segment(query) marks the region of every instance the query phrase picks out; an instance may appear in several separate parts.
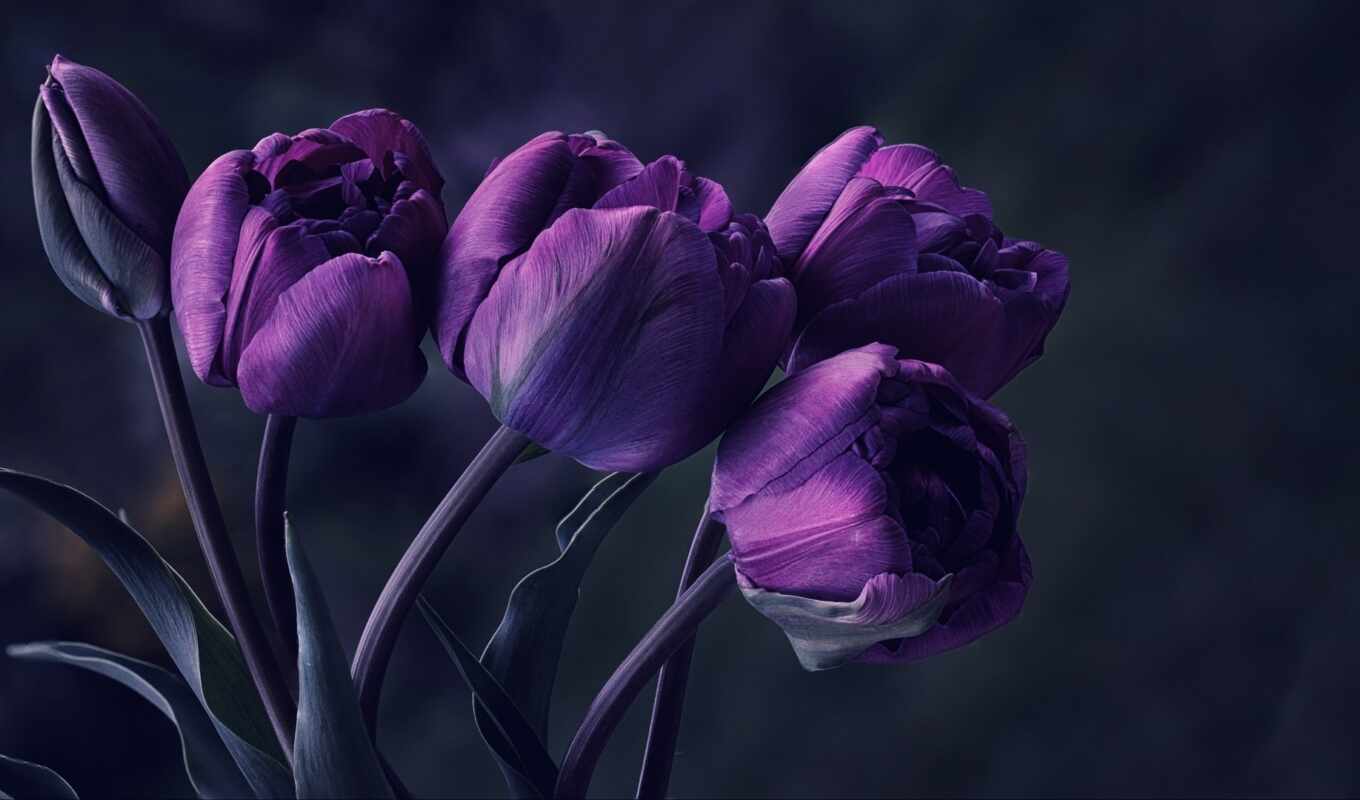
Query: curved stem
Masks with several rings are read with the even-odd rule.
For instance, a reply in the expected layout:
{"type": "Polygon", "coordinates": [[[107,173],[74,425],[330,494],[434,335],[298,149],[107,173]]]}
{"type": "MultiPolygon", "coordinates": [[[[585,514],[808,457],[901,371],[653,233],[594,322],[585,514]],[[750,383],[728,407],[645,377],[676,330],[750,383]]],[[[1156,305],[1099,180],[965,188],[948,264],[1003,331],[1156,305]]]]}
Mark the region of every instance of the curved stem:
{"type": "Polygon", "coordinates": [[[167,432],[170,447],[201,549],[250,673],[256,685],[283,753],[291,765],[295,714],[292,701],[261,626],[252,609],[239,563],[230,541],[193,420],[182,378],[168,319],[159,317],[138,323],[167,432]]]}
{"type": "Polygon", "coordinates": [[[722,601],[737,583],[729,555],[724,555],[708,568],[654,625],[617,668],[593,701],[576,733],[562,762],[554,796],[558,798],[584,798],[590,779],[608,740],[634,699],[662,664],[693,636],[698,626],[722,601]]]}
{"type": "Polygon", "coordinates": [[[281,642],[283,668],[296,676],[298,644],[294,594],[285,550],[284,519],[288,470],[292,441],[297,421],[296,417],[270,414],[267,418],[261,446],[257,475],[254,512],[255,516],[257,553],[264,591],[271,616],[281,642]]]}
{"type": "MultiPolygon", "coordinates": [[[[688,639],[663,666],[659,672],[653,708],[636,795],[638,799],[655,800],[666,797],[676,750],[689,674],[698,631],[688,639]]],[[[724,525],[710,518],[707,502],[682,571],[678,596],[682,596],[704,569],[710,565],[716,556],[723,537],[724,525]]]]}
{"type": "Polygon", "coordinates": [[[357,648],[352,668],[362,713],[370,733],[376,735],[377,712],[383,679],[401,627],[437,563],[465,522],[496,481],[512,464],[530,442],[524,435],[502,426],[493,434],[422,527],[389,578],[365,626],[357,648]]]}

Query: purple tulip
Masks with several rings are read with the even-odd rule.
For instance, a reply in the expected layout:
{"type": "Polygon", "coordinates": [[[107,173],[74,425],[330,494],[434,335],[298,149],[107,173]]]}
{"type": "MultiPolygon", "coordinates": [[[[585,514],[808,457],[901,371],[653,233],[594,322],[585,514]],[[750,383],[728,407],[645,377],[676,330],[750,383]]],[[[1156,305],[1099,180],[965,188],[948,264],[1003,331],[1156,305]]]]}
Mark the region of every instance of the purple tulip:
{"type": "Polygon", "coordinates": [[[169,261],[174,220],[189,184],[185,169],[171,141],[142,102],[118,82],[97,70],[57,56],[53,60],[41,88],[33,125],[32,162],[35,202],[40,231],[47,255],[57,275],[74,294],[89,305],[119,318],[141,320],[161,316],[169,311],[169,261]]]}
{"type": "Polygon", "coordinates": [[[993,221],[990,201],[982,191],[961,186],[953,171],[930,149],[910,144],[884,146],[882,136],[871,126],[849,130],[813,156],[778,198],[765,219],[798,291],[799,315],[788,363],[792,372],[853,347],[880,340],[898,347],[902,355],[942,364],[969,390],[988,398],[1042,354],[1045,338],[1060,316],[1070,291],[1067,258],[1036,243],[1005,238],[993,221]]]}
{"type": "Polygon", "coordinates": [[[484,394],[500,421],[542,445],[597,469],[643,471],[675,463],[712,440],[760,391],[787,343],[794,317],[795,297],[763,223],[755,216],[735,214],[721,185],[691,174],[679,160],[669,155],[644,166],[624,147],[599,135],[542,134],[494,165],[451,227],[442,252],[434,333],[447,366],[484,394]]]}
{"type": "Polygon", "coordinates": [[[427,365],[418,347],[428,324],[428,293],[438,249],[448,226],[440,194],[444,183],[416,126],[387,110],[372,109],[345,116],[326,129],[309,129],[291,137],[275,133],[249,150],[232,151],[216,159],[191,187],[177,222],[171,261],[173,298],[195,374],[211,385],[239,386],[247,406],[256,412],[313,417],[353,415],[383,409],[405,400],[423,380],[427,365]]]}
{"type": "Polygon", "coordinates": [[[740,585],[753,605],[783,626],[805,667],[824,669],[849,661],[906,662],[960,647],[1017,616],[1031,580],[1030,562],[1016,528],[1026,481],[1024,445],[1007,417],[966,390],[941,366],[915,360],[897,360],[892,346],[873,344],[829,358],[794,374],[767,392],[723,437],[714,467],[711,508],[728,529],[740,585]]]}

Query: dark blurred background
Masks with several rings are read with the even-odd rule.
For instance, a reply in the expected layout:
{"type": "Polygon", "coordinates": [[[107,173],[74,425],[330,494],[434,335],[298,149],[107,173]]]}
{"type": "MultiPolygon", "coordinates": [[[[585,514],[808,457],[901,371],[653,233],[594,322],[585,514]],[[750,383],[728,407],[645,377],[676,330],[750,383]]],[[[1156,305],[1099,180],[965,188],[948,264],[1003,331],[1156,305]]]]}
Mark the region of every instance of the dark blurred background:
{"type": "MultiPolygon", "coordinates": [[[[1003,228],[1068,253],[1076,291],[1044,357],[998,397],[1030,441],[1033,477],[1022,523],[1037,577],[1022,618],[977,644],[914,666],[802,673],[780,631],[735,598],[703,629],[672,791],[683,796],[1357,795],[1360,791],[1357,486],[1357,273],[1350,248],[1360,173],[1359,7],[1345,2],[1235,3],[684,3],[659,12],[643,4],[374,2],[324,10],[302,3],[249,5],[206,1],[127,7],[12,6],[3,34],[4,152],[11,169],[0,220],[5,266],[0,272],[0,463],[70,482],[128,515],[203,594],[209,595],[134,329],[82,306],[54,278],[40,249],[28,178],[29,122],[37,86],[54,51],[108,71],[144,98],[174,138],[193,176],[219,153],[376,104],[396,108],[422,127],[449,182],[444,199],[456,212],[491,160],[545,129],[603,129],[647,160],[672,151],[726,185],[738,207],[762,212],[809,154],[849,125],[873,122],[892,140],[928,143],[993,200],[1003,228]]],[[[443,370],[431,349],[432,374],[411,402],[377,416],[299,426],[289,508],[320,572],[346,646],[351,648],[388,569],[495,423],[478,395],[443,370]]],[[[186,794],[173,727],[129,691],[90,673],[0,659],[0,751],[54,766],[87,795],[186,794]]],[[[560,755],[594,691],[668,603],[704,495],[712,448],[669,470],[606,543],[587,578],[557,689],[550,746],[560,755]]],[[[0,641],[77,638],[166,664],[160,645],[103,564],[68,531],[0,496],[0,641]]],[[[595,476],[552,456],[515,469],[477,513],[436,574],[431,598],[473,645],[490,637],[516,578],[554,556],[551,528],[595,476]]],[[[382,709],[386,750],[419,795],[498,796],[503,785],[470,720],[467,692],[422,624],[405,631],[382,709]]],[[[262,423],[229,391],[192,384],[191,397],[242,559],[251,560],[250,490],[262,423]]],[[[593,784],[602,796],[631,793],[651,694],[620,728],[593,784]]]]}

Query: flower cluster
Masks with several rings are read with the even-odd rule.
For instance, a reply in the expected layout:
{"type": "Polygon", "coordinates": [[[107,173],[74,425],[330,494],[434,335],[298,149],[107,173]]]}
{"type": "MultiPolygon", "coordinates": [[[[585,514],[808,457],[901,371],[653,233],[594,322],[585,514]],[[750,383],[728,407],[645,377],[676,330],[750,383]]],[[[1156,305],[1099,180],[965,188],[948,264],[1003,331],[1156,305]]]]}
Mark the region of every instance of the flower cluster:
{"type": "Polygon", "coordinates": [[[1040,355],[1069,295],[1067,261],[1060,253],[1001,233],[986,193],[963,185],[935,152],[915,144],[888,145],[873,127],[852,128],[813,156],[763,217],[736,210],[723,187],[670,154],[646,163],[602,132],[541,134],[495,162],[449,224],[433,152],[415,125],[390,111],[373,108],[291,136],[276,133],[215,160],[190,187],[173,146],[143,105],[109,76],[57,57],[43,86],[34,125],[35,194],[44,242],[59,276],[81,299],[119,317],[143,321],[175,311],[193,370],[209,385],[238,387],[246,405],[259,413],[311,417],[363,414],[396,405],[415,392],[427,371],[421,344],[429,330],[445,367],[478,391],[504,426],[537,445],[598,469],[643,472],[679,462],[725,433],[713,468],[710,510],[727,528],[739,582],[752,604],[784,627],[804,664],[817,669],[853,660],[908,661],[962,645],[1017,615],[1031,578],[1017,523],[1025,489],[1025,452],[1014,426],[986,400],[1040,355]],[[781,364],[785,378],[756,399],[781,364]]]}

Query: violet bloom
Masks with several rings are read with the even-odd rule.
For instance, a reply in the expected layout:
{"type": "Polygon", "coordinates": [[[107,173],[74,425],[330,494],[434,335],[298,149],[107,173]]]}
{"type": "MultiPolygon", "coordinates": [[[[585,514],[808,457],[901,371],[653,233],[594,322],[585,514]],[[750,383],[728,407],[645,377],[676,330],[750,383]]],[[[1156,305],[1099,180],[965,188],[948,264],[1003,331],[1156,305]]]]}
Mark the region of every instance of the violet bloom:
{"type": "Polygon", "coordinates": [[[481,392],[501,422],[543,446],[601,470],[645,471],[674,463],[711,441],[760,391],[787,343],[796,303],[763,223],[755,216],[735,214],[721,185],[691,174],[680,160],[668,155],[645,166],[624,147],[599,135],[545,133],[494,164],[451,227],[442,254],[434,334],[446,364],[481,392]]]}
{"type": "Polygon", "coordinates": [[[176,225],[171,267],[175,308],[193,370],[209,385],[239,386],[246,405],[256,412],[321,418],[365,413],[387,408],[407,398],[423,380],[427,365],[418,348],[428,324],[428,302],[423,300],[446,227],[441,178],[418,129],[388,110],[372,109],[345,116],[326,129],[310,129],[293,136],[273,133],[250,150],[234,150],[216,159],[192,186],[176,225]]]}
{"type": "Polygon", "coordinates": [[[90,306],[123,319],[146,320],[169,312],[169,263],[174,220],[189,184],[185,169],[171,141],[143,103],[117,81],[97,70],[57,56],[53,59],[40,92],[33,124],[32,163],[35,202],[43,245],[56,274],[75,295],[90,306]]]}
{"type": "Polygon", "coordinates": [[[755,607],[783,627],[805,668],[824,669],[850,661],[908,662],[964,645],[1017,616],[1031,581],[1030,562],[1016,528],[1026,481],[1024,445],[1002,412],[969,394],[940,366],[916,360],[897,360],[891,346],[874,344],[837,355],[798,372],[768,391],[723,437],[714,467],[711,508],[728,529],[740,587],[755,607]]]}
{"type": "Polygon", "coordinates": [[[883,137],[872,127],[852,128],[814,155],[778,198],[765,219],[798,291],[799,315],[789,366],[793,371],[851,348],[879,340],[898,347],[901,355],[945,365],[969,390],[987,398],[1042,354],[1045,337],[1057,321],[1070,292],[1066,257],[1036,243],[1006,238],[994,222],[989,198],[981,191],[961,186],[953,171],[931,150],[914,144],[883,146],[883,137]]]}

